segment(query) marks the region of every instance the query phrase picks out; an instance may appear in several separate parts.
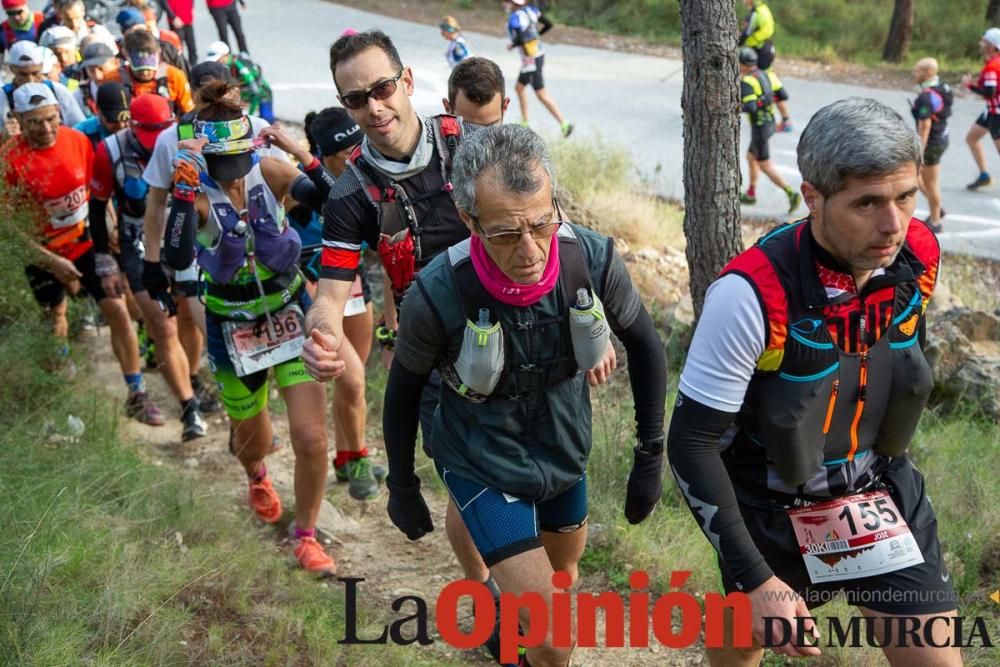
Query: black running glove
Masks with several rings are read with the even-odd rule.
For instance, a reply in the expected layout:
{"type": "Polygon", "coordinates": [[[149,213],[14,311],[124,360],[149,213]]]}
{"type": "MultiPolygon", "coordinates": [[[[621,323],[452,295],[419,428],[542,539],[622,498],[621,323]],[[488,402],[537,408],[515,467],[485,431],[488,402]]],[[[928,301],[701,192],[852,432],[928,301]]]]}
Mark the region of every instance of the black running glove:
{"type": "Polygon", "coordinates": [[[634,463],[628,479],[625,506],[625,515],[630,524],[637,524],[643,521],[651,512],[662,495],[663,483],[663,437],[661,436],[656,440],[639,444],[634,449],[634,463]]]}
{"type": "Polygon", "coordinates": [[[417,477],[414,486],[399,486],[386,479],[389,496],[387,509],[391,522],[411,540],[417,540],[435,529],[427,506],[420,492],[420,481],[417,477]]]}
{"type": "Polygon", "coordinates": [[[170,281],[160,263],[144,260],[143,263],[142,282],[152,299],[159,303],[160,307],[170,316],[176,315],[177,309],[169,290],[170,286],[170,281]]]}

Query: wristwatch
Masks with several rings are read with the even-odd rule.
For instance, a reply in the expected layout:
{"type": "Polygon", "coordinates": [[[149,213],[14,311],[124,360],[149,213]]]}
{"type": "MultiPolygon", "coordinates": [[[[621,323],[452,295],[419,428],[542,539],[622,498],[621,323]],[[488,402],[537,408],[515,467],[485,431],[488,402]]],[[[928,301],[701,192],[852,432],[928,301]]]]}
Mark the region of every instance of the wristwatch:
{"type": "Polygon", "coordinates": [[[664,437],[661,433],[661,435],[651,440],[644,441],[640,440],[638,445],[638,449],[643,452],[653,454],[658,454],[663,451],[664,437]]]}

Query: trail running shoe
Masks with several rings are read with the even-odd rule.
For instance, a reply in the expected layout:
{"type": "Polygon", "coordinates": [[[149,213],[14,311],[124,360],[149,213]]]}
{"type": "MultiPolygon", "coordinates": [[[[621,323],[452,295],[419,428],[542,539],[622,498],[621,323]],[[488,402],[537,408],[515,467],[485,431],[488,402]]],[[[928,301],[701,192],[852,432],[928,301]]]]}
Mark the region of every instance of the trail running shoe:
{"type": "Polygon", "coordinates": [[[991,185],[992,181],[989,175],[981,174],[976,178],[976,180],[966,186],[967,190],[974,191],[982,187],[985,187],[991,185]]]}
{"type": "Polygon", "coordinates": [[[793,192],[788,194],[789,202],[789,214],[793,213],[797,209],[800,204],[802,199],[800,192],[793,192]]]}
{"type": "Polygon", "coordinates": [[[741,203],[751,205],[756,204],[757,200],[755,196],[752,196],[747,193],[741,193],[739,199],[741,203]]]}
{"type": "MultiPolygon", "coordinates": [[[[382,465],[378,463],[371,463],[371,470],[377,482],[383,483],[387,477],[387,469],[382,465]]],[[[341,483],[348,482],[349,478],[346,464],[337,467],[334,463],[334,468],[336,481],[341,483]]]]}
{"type": "Polygon", "coordinates": [[[794,128],[792,123],[789,119],[789,121],[783,121],[777,124],[775,128],[777,132],[788,133],[792,132],[794,128]]]}
{"type": "Polygon", "coordinates": [[[342,467],[346,469],[349,496],[354,499],[361,501],[369,501],[378,497],[380,493],[379,483],[374,474],[373,466],[369,457],[366,456],[349,461],[342,467]]]}
{"type": "Polygon", "coordinates": [[[181,419],[183,425],[182,434],[182,442],[187,442],[205,436],[207,432],[206,424],[197,406],[197,400],[190,407],[182,412],[181,419]]]}
{"type": "Polygon", "coordinates": [[[219,410],[221,406],[217,393],[211,386],[211,384],[199,380],[194,388],[194,392],[198,402],[200,411],[205,414],[210,414],[219,410]]]}
{"type": "Polygon", "coordinates": [[[303,537],[298,539],[294,551],[295,556],[302,568],[321,577],[331,577],[336,575],[336,563],[325,551],[323,546],[312,537],[303,537]]]}
{"type": "Polygon", "coordinates": [[[249,480],[248,502],[250,506],[261,521],[270,524],[277,522],[282,514],[282,504],[279,496],[273,487],[269,476],[267,474],[261,481],[249,480]]]}
{"type": "Polygon", "coordinates": [[[161,412],[148,396],[143,392],[131,392],[125,402],[125,412],[128,417],[146,425],[157,426],[164,426],[165,420],[161,412]]]}
{"type": "Polygon", "coordinates": [[[567,122],[562,125],[562,133],[564,138],[568,138],[572,133],[574,128],[573,124],[567,122]]]}

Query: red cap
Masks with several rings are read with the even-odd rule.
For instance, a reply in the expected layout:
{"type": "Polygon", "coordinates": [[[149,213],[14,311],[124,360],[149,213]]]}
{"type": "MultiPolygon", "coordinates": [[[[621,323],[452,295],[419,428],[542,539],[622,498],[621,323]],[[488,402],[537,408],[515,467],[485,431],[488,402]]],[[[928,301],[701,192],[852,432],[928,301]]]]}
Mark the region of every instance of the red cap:
{"type": "Polygon", "coordinates": [[[173,115],[168,102],[164,97],[156,94],[143,94],[133,100],[130,107],[132,122],[132,130],[139,141],[146,149],[153,150],[158,135],[173,122],[173,115]]]}
{"type": "Polygon", "coordinates": [[[3,10],[22,8],[20,7],[26,7],[28,3],[27,0],[2,0],[3,10]]]}

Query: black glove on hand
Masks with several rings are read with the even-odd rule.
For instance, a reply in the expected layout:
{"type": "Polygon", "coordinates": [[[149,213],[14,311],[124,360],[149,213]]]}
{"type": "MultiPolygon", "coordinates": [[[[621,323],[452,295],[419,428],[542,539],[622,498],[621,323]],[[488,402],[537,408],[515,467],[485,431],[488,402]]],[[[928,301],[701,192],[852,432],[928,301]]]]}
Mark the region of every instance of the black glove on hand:
{"type": "Polygon", "coordinates": [[[169,290],[170,286],[170,281],[160,263],[143,260],[142,282],[152,299],[158,302],[163,310],[170,316],[176,315],[177,309],[169,290]]]}
{"type": "Polygon", "coordinates": [[[663,447],[661,438],[658,442],[658,447],[649,448],[647,443],[646,448],[641,444],[634,447],[634,463],[628,479],[625,506],[625,515],[630,524],[637,524],[643,521],[651,512],[662,495],[663,483],[663,447]]]}
{"type": "Polygon", "coordinates": [[[399,486],[386,479],[386,484],[389,494],[387,509],[391,522],[411,540],[417,540],[435,529],[427,506],[420,492],[420,481],[417,477],[416,485],[410,486],[399,486]]]}

